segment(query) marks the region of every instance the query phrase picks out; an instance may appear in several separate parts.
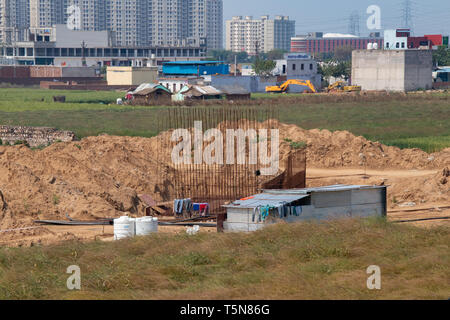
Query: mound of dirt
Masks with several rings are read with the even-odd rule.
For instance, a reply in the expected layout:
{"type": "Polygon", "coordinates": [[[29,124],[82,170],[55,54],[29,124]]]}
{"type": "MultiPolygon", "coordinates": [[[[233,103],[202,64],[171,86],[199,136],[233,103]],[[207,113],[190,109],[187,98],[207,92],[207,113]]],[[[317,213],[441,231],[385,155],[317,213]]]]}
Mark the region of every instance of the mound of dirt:
{"type": "MultiPolygon", "coordinates": [[[[170,201],[174,194],[174,173],[170,166],[170,151],[169,140],[170,132],[164,132],[159,137],[149,138],[108,136],[104,135],[86,138],[77,142],[56,143],[42,150],[33,150],[24,146],[0,146],[0,229],[13,228],[32,225],[34,219],[66,219],[66,214],[75,219],[83,220],[107,217],[116,217],[126,213],[137,214],[142,204],[139,199],[138,194],[148,194],[156,201],[170,201]]],[[[331,132],[327,130],[304,130],[295,125],[280,124],[281,158],[286,157],[290,150],[292,142],[303,141],[307,143],[307,162],[309,167],[331,168],[354,167],[414,169],[441,169],[450,166],[450,148],[436,154],[428,154],[418,149],[401,150],[395,147],[390,147],[355,136],[346,131],[331,132]]],[[[430,193],[448,192],[449,183],[441,183],[442,175],[438,179],[439,189],[433,189],[436,181],[419,181],[420,185],[430,185],[420,191],[424,198],[430,197],[430,193]]],[[[410,189],[410,181],[400,188],[410,189]]]]}
{"type": "MultiPolygon", "coordinates": [[[[312,129],[314,130],[305,130],[295,125],[280,124],[280,136],[282,140],[289,139],[296,142],[302,141],[307,143],[307,165],[311,167],[331,168],[344,167],[364,167],[376,169],[390,168],[405,169],[439,169],[450,165],[450,148],[434,154],[429,154],[419,149],[401,149],[397,147],[387,146],[380,143],[370,141],[361,136],[356,136],[347,131],[335,131],[312,129]]],[[[283,142],[284,147],[282,152],[286,153],[290,144],[283,142]]]]}

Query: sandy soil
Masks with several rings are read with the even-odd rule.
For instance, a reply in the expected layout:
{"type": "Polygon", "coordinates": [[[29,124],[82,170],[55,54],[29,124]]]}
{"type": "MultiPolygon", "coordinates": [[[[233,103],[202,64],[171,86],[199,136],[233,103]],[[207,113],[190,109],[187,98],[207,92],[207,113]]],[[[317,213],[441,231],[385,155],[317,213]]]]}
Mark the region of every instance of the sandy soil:
{"type": "MultiPolygon", "coordinates": [[[[77,227],[73,228],[35,226],[33,220],[50,219],[65,220],[67,213],[72,219],[89,220],[108,217],[112,218],[127,214],[136,216],[142,214],[142,203],[137,194],[148,194],[156,201],[171,201],[174,196],[173,178],[176,173],[169,162],[171,147],[169,143],[171,132],[165,132],[154,138],[102,136],[89,137],[77,142],[57,143],[42,150],[32,150],[24,146],[0,146],[0,244],[17,245],[44,244],[72,239],[83,239],[108,238],[94,228],[77,227]]],[[[417,211],[411,212],[406,209],[427,208],[426,215],[430,212],[429,208],[450,206],[450,148],[430,155],[418,149],[403,149],[390,147],[355,136],[347,131],[305,130],[296,126],[280,123],[280,158],[284,159],[291,150],[291,142],[307,142],[307,165],[308,187],[333,184],[367,184],[388,185],[388,210],[402,210],[400,214],[418,215],[417,211]]]]}

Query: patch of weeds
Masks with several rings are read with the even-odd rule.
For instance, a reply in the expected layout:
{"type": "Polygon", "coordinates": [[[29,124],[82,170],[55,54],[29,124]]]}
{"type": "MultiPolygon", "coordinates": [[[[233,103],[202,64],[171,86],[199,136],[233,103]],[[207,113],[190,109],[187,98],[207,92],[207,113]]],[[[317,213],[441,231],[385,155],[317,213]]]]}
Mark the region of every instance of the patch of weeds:
{"type": "Polygon", "coordinates": [[[53,195],[53,203],[54,205],[58,205],[60,202],[60,197],[58,195],[54,194],[53,195]]]}
{"type": "Polygon", "coordinates": [[[299,142],[291,142],[290,144],[291,148],[296,149],[301,149],[306,147],[306,142],[302,141],[297,141],[299,142]]]}
{"type": "Polygon", "coordinates": [[[14,142],[14,145],[24,145],[28,147],[29,147],[29,145],[27,141],[23,140],[18,140],[14,142]]]}
{"type": "Polygon", "coordinates": [[[206,265],[211,263],[211,261],[208,256],[198,252],[191,252],[185,257],[184,264],[188,266],[193,266],[206,265]]]}

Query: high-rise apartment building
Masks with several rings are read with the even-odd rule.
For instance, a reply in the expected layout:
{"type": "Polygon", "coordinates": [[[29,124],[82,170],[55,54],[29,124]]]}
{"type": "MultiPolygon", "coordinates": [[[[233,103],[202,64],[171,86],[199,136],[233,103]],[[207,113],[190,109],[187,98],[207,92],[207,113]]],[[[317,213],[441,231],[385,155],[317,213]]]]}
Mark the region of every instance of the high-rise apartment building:
{"type": "Polygon", "coordinates": [[[115,36],[115,42],[120,46],[145,45],[147,37],[146,30],[148,30],[147,26],[150,20],[147,15],[148,5],[148,0],[110,0],[106,2],[106,29],[114,32],[115,36]]]}
{"type": "Polygon", "coordinates": [[[147,0],[149,10],[147,20],[148,36],[147,43],[150,43],[154,45],[169,46],[177,45],[181,41],[189,36],[189,30],[188,21],[189,17],[188,12],[190,0],[147,0]]]}
{"type": "Polygon", "coordinates": [[[12,41],[19,40],[24,40],[25,34],[26,34],[25,30],[29,27],[30,19],[30,13],[29,0],[0,0],[0,43],[8,43],[12,41]]]}
{"type": "Polygon", "coordinates": [[[223,0],[190,0],[188,5],[189,9],[188,15],[189,13],[189,36],[194,38],[198,37],[207,39],[207,45],[208,49],[221,49],[223,46],[223,0]]]}
{"type": "Polygon", "coordinates": [[[30,28],[41,28],[50,27],[56,24],[60,24],[65,23],[66,20],[67,0],[29,0],[30,14],[30,28]]]}
{"type": "Polygon", "coordinates": [[[96,31],[111,30],[116,43],[121,46],[145,46],[150,45],[173,46],[187,44],[192,42],[201,43],[200,39],[205,38],[207,47],[211,49],[218,49],[222,47],[223,35],[223,0],[0,0],[0,37],[5,41],[11,41],[11,32],[7,28],[17,28],[22,27],[34,29],[51,27],[57,24],[65,24],[75,12],[67,9],[72,6],[79,8],[79,22],[78,26],[80,30],[96,31]]]}
{"type": "Polygon", "coordinates": [[[112,1],[106,0],[60,0],[65,2],[65,21],[67,21],[68,15],[67,8],[71,6],[77,6],[80,10],[80,29],[87,31],[102,31],[107,29],[106,18],[106,5],[112,1]]]}
{"type": "Polygon", "coordinates": [[[291,20],[286,16],[276,16],[274,20],[267,16],[262,16],[261,19],[255,19],[251,16],[241,17],[243,16],[236,16],[226,22],[226,49],[235,52],[240,52],[244,51],[251,55],[255,55],[260,52],[268,52],[275,49],[279,49],[289,51],[291,38],[295,35],[295,21],[291,20]]]}

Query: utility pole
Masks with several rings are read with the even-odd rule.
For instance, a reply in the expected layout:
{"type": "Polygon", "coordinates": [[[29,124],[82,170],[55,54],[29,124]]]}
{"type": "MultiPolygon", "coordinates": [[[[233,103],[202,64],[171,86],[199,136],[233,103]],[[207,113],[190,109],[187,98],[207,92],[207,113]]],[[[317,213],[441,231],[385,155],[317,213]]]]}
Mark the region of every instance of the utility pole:
{"type": "Polygon", "coordinates": [[[353,11],[350,16],[349,19],[349,23],[348,30],[349,34],[350,34],[358,36],[360,35],[360,17],[358,11],[353,11]]]}
{"type": "Polygon", "coordinates": [[[235,55],[235,66],[234,75],[236,78],[237,74],[237,55],[235,55]]]}
{"type": "Polygon", "coordinates": [[[87,66],[85,52],[85,50],[87,46],[84,40],[83,40],[81,45],[82,53],[82,66],[85,67],[87,66]]]}
{"type": "Polygon", "coordinates": [[[405,0],[403,3],[402,13],[403,25],[405,28],[409,28],[412,34],[413,30],[413,12],[412,1],[410,0],[405,0]]]}

